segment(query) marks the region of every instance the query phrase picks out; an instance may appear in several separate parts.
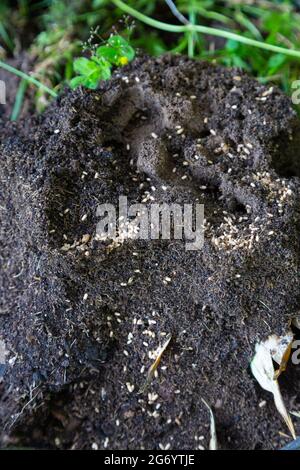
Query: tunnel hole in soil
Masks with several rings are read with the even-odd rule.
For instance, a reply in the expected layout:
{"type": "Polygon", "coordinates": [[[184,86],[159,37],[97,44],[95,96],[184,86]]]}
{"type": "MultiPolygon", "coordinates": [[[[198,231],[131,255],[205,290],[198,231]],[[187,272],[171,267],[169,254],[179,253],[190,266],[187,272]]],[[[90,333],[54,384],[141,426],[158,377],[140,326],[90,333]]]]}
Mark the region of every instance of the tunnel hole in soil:
{"type": "Polygon", "coordinates": [[[210,130],[206,128],[204,128],[200,130],[197,134],[197,135],[199,139],[203,139],[207,138],[211,136],[210,130]]]}
{"type": "Polygon", "coordinates": [[[273,167],[279,176],[289,178],[296,177],[300,177],[300,127],[293,133],[292,137],[284,135],[279,136],[276,143],[276,148],[275,152],[272,156],[272,163],[273,167]]]}
{"type": "Polygon", "coordinates": [[[229,204],[228,204],[230,209],[237,215],[242,216],[247,214],[247,210],[246,205],[236,199],[232,199],[234,200],[231,200],[229,204]]]}
{"type": "Polygon", "coordinates": [[[24,447],[30,446],[36,449],[46,448],[50,449],[54,447],[51,443],[62,433],[67,431],[70,439],[74,438],[74,434],[81,423],[79,419],[69,413],[73,403],[73,398],[71,389],[66,386],[64,389],[58,392],[53,391],[46,396],[45,399],[39,408],[27,421],[26,426],[22,425],[17,425],[14,435],[24,447]],[[46,447],[44,440],[48,432],[51,436],[49,444],[46,447]]]}

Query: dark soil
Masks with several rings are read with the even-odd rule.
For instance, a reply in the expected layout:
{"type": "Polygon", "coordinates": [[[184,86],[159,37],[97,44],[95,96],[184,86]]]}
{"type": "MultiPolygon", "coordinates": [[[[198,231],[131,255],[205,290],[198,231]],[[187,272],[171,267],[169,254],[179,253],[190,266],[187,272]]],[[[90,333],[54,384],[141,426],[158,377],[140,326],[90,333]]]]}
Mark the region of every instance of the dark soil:
{"type": "MultiPolygon", "coordinates": [[[[249,364],[257,341],[273,333],[282,334],[287,328],[289,319],[299,313],[299,146],[300,124],[288,98],[275,88],[271,91],[238,70],[230,70],[183,58],[167,56],[159,59],[139,59],[96,91],[79,90],[66,93],[35,122],[24,122],[14,128],[8,125],[2,130],[0,209],[1,217],[0,338],[7,353],[0,384],[0,413],[2,446],[19,445],[39,448],[188,449],[207,448],[209,440],[209,414],[201,399],[205,399],[214,409],[220,448],[276,449],[288,442],[287,429],[275,410],[271,394],[262,390],[251,374],[249,364]],[[185,241],[157,241],[127,240],[111,248],[95,239],[97,206],[103,202],[118,203],[118,195],[127,195],[129,202],[142,202],[148,192],[158,202],[201,202],[205,204],[206,233],[203,251],[185,251],[185,241]],[[163,357],[158,373],[144,393],[137,393],[144,382],[155,351],[169,332],[173,338],[163,357]]],[[[279,381],[288,409],[300,409],[300,367],[289,365],[288,370],[279,381]]],[[[298,434],[300,426],[294,418],[298,434]]]]}

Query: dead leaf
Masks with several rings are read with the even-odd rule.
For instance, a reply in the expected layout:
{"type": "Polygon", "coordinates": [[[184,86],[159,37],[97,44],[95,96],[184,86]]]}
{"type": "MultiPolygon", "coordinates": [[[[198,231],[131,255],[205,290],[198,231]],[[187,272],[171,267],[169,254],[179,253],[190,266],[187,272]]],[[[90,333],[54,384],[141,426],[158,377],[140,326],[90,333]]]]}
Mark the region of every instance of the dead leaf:
{"type": "Polygon", "coordinates": [[[255,348],[256,352],[253,359],[251,363],[251,369],[254,376],[260,385],[263,389],[272,393],[274,398],[275,405],[278,411],[284,420],[290,431],[294,439],[296,439],[295,431],[292,420],[285,407],[277,379],[274,378],[275,373],[273,364],[272,357],[270,350],[266,347],[264,343],[258,343],[255,348]]]}
{"type": "Polygon", "coordinates": [[[151,381],[156,369],[160,363],[162,356],[164,352],[168,346],[171,340],[172,336],[171,334],[168,334],[165,341],[163,345],[158,349],[156,358],[152,365],[150,366],[145,383],[141,388],[138,393],[143,393],[146,389],[151,381]]]}
{"type": "Polygon", "coordinates": [[[208,409],[210,414],[210,431],[211,437],[209,445],[209,450],[218,450],[218,447],[216,429],[215,420],[213,412],[211,408],[203,398],[201,398],[203,402],[208,409]]]}
{"type": "Polygon", "coordinates": [[[275,371],[274,378],[277,380],[281,373],[285,371],[291,354],[294,335],[290,330],[286,335],[282,336],[272,335],[263,343],[266,348],[270,351],[272,358],[279,366],[279,370],[275,371]]]}
{"type": "Polygon", "coordinates": [[[298,329],[300,329],[300,317],[296,317],[292,320],[292,324],[298,329]]]}

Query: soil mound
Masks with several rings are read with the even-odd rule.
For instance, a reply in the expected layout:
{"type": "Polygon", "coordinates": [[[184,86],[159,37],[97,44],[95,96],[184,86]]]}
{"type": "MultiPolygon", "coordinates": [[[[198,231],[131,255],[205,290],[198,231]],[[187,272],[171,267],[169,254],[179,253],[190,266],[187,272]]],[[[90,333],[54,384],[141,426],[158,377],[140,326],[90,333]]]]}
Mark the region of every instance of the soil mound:
{"type": "MultiPolygon", "coordinates": [[[[2,445],[15,444],[34,447],[66,448],[157,449],[195,449],[209,446],[209,416],[201,397],[214,408],[220,448],[277,448],[288,441],[278,433],[287,431],[275,411],[271,395],[261,389],[250,373],[249,366],[256,342],[272,333],[280,334],[286,330],[290,318],[299,314],[299,164],[300,124],[288,98],[277,89],[263,86],[238,70],[230,70],[176,56],[167,56],[157,59],[140,59],[114,76],[97,91],[79,90],[65,93],[36,122],[26,123],[27,133],[2,130],[0,153],[1,192],[0,340],[2,359],[0,386],[2,445]],[[205,208],[205,242],[202,250],[186,252],[184,240],[124,240],[120,234],[112,244],[96,238],[97,208],[100,203],[118,204],[118,195],[126,195],[129,203],[203,203],[205,208]],[[173,336],[155,376],[144,393],[139,393],[158,347],[169,333],[173,336]]],[[[280,382],[287,407],[294,409],[299,405],[300,367],[291,366],[280,382]]]]}

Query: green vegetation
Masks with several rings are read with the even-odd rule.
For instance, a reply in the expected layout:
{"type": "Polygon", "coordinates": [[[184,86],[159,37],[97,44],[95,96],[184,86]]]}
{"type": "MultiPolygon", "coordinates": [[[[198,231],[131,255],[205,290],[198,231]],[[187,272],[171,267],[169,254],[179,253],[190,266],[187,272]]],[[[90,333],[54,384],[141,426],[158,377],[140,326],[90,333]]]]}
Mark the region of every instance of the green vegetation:
{"type": "Polygon", "coordinates": [[[115,35],[110,37],[106,43],[97,48],[94,54],[88,59],[84,57],[78,58],[74,61],[74,71],[79,74],[71,80],[70,85],[73,89],[81,85],[92,89],[96,89],[100,80],[108,80],[111,76],[111,70],[113,66],[120,66],[127,65],[134,58],[135,54],[134,50],[122,36],[115,35]]]}
{"type": "MultiPolygon", "coordinates": [[[[133,48],[139,53],[145,52],[151,55],[158,55],[165,52],[178,52],[197,59],[203,59],[229,66],[239,67],[256,76],[263,82],[274,82],[288,93],[292,93],[291,83],[300,78],[300,2],[289,0],[184,0],[171,1],[121,0],[42,0],[35,2],[28,0],[19,0],[14,8],[8,0],[2,0],[0,7],[0,67],[11,67],[9,60],[25,52],[32,69],[22,76],[26,83],[32,83],[38,87],[35,96],[37,109],[41,111],[48,103],[50,97],[55,95],[68,82],[73,87],[83,85],[94,89],[100,80],[109,78],[113,66],[122,65],[120,51],[113,51],[116,45],[109,43],[111,35],[118,38],[129,51],[124,56],[129,62],[133,57],[133,48]]],[[[25,93],[25,84],[21,83],[14,114],[15,119],[25,93]]]]}

